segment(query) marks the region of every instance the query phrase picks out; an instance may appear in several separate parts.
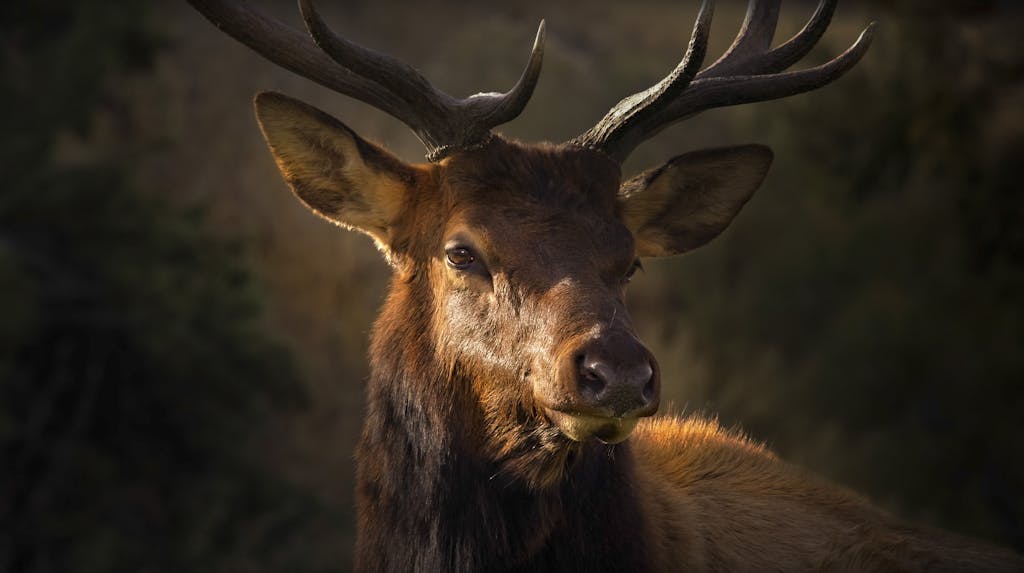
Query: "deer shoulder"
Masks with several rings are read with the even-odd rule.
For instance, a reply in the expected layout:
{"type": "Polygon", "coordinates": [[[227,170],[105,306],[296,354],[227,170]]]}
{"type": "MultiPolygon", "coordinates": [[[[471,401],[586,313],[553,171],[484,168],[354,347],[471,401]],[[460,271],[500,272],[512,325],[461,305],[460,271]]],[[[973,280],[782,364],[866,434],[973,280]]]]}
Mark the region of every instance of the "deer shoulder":
{"type": "Polygon", "coordinates": [[[668,416],[640,422],[631,441],[634,448],[638,491],[652,525],[650,532],[660,560],[658,571],[881,571],[894,572],[1019,571],[1024,562],[1011,552],[939,531],[913,527],[872,505],[866,498],[779,459],[769,450],[737,431],[721,428],[716,421],[697,416],[683,418],[668,416]]]}

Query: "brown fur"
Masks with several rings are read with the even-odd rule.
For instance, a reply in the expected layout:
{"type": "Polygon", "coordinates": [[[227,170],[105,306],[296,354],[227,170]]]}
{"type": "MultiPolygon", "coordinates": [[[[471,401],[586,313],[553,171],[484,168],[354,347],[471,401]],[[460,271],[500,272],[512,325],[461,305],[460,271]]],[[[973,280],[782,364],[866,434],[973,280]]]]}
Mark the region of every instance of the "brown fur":
{"type": "Polygon", "coordinates": [[[667,417],[640,424],[632,440],[637,456],[637,481],[648,518],[657,525],[650,530],[660,560],[657,571],[1020,571],[1024,562],[1018,556],[944,533],[910,527],[879,510],[863,498],[780,461],[768,451],[734,432],[724,431],[713,422],[697,418],[681,419],[667,417]]]}
{"type": "MultiPolygon", "coordinates": [[[[707,420],[666,418],[642,421],[629,439],[614,446],[589,437],[574,442],[557,419],[587,405],[581,400],[579,350],[602,340],[631,347],[627,360],[646,360],[622,301],[626,279],[637,255],[674,254],[704,244],[726,227],[763,179],[771,156],[765,148],[753,146],[690,153],[621,185],[618,165],[596,152],[570,146],[524,145],[496,138],[480,149],[458,153],[438,165],[407,166],[310,107],[276,94],[258,98],[257,113],[277,161],[296,194],[321,216],[372,235],[395,269],[390,291],[373,332],[367,414],[357,454],[358,533],[356,567],[359,571],[1021,571],[1024,563],[1018,556],[944,534],[904,526],[861,498],[784,463],[758,445],[707,420]],[[470,247],[475,261],[461,268],[445,261],[450,244],[470,247]]],[[[657,370],[652,358],[651,382],[657,390],[657,370]]]]}

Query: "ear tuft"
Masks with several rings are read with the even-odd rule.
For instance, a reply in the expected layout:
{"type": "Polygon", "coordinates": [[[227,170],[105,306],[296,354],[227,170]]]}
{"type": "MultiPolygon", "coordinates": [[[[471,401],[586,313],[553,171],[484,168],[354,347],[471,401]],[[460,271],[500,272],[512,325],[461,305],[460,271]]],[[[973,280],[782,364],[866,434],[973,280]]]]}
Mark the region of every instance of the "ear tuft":
{"type": "Polygon", "coordinates": [[[624,183],[619,193],[624,222],[634,234],[639,256],[667,256],[683,253],[705,244],[723,232],[764,180],[773,158],[771,149],[762,145],[746,145],[697,151],[677,156],[659,168],[643,173],[624,183]]]}

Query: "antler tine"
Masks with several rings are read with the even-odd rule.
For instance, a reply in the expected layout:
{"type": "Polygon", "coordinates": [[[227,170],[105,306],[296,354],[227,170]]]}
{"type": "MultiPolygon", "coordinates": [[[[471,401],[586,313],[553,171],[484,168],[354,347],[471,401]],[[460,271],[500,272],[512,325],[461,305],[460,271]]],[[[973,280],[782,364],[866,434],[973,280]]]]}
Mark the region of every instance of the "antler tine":
{"type": "Polygon", "coordinates": [[[860,35],[853,45],[831,61],[813,68],[783,73],[749,76],[712,77],[695,80],[683,98],[675,100],[672,106],[663,110],[661,119],[672,121],[690,116],[706,109],[781,98],[817,89],[839,78],[856,64],[866,52],[870,45],[876,24],[872,22],[860,35]]]}
{"type": "Polygon", "coordinates": [[[702,72],[702,74],[729,73],[729,68],[767,50],[770,46],[776,30],[781,0],[770,0],[766,1],[750,0],[744,21],[733,43],[719,59],[702,72]]]}
{"type": "Polygon", "coordinates": [[[801,71],[783,72],[812,49],[827,28],[836,4],[836,0],[821,0],[813,16],[800,32],[784,44],[774,49],[769,49],[778,16],[779,0],[751,0],[743,27],[730,48],[718,61],[696,75],[680,93],[653,106],[653,111],[629,109],[633,121],[619,121],[624,103],[633,101],[637,95],[622,101],[594,127],[570,142],[600,150],[621,162],[638,145],[672,123],[711,108],[775,99],[817,89],[839,78],[859,61],[870,45],[875,25],[871,23],[845,52],[823,65],[801,71]]]}
{"type": "Polygon", "coordinates": [[[248,10],[233,2],[222,0],[188,0],[191,5],[221,30],[273,62],[291,71],[314,81],[332,90],[366,102],[386,112],[407,124],[415,120],[405,112],[402,102],[396,96],[372,81],[357,75],[336,63],[320,50],[309,37],[257,11],[248,10]]]}
{"type": "Polygon", "coordinates": [[[704,61],[714,9],[714,0],[703,0],[686,53],[680,63],[664,78],[652,87],[623,99],[611,109],[601,121],[585,133],[572,140],[572,143],[585,147],[601,147],[604,142],[625,138],[629,132],[648,118],[657,113],[685,91],[696,75],[704,61]]]}
{"type": "MultiPolygon", "coordinates": [[[[428,116],[442,113],[454,98],[435,88],[420,72],[410,65],[394,57],[363,47],[333,32],[313,6],[312,0],[298,0],[299,9],[307,29],[317,46],[333,60],[358,75],[373,81],[392,92],[417,110],[419,120],[429,123],[428,116]]],[[[435,121],[443,119],[430,117],[435,121]]]]}
{"type": "Polygon", "coordinates": [[[492,100],[496,102],[492,107],[485,120],[492,125],[499,125],[507,122],[518,116],[526,106],[538,82],[543,62],[546,27],[546,21],[542,19],[538,27],[531,53],[530,58],[519,79],[513,88],[503,94],[485,93],[475,94],[465,101],[474,102],[478,100],[492,100]]]}
{"type": "Polygon", "coordinates": [[[698,78],[743,74],[748,75],[780,72],[797,63],[815,46],[830,24],[838,0],[821,0],[811,18],[800,31],[785,43],[769,51],[757,55],[754,60],[736,61],[735,66],[719,67],[712,66],[699,73],[698,78]],[[749,71],[742,71],[745,67],[749,71]]]}
{"type": "Polygon", "coordinates": [[[839,0],[822,0],[818,5],[813,15],[804,28],[785,43],[774,49],[763,59],[762,66],[766,72],[777,72],[787,69],[806,56],[817,43],[828,27],[837,4],[839,0]]]}
{"type": "Polygon", "coordinates": [[[708,109],[782,98],[817,89],[839,78],[859,61],[870,45],[875,27],[873,22],[863,31],[854,44],[839,56],[825,64],[809,69],[769,75],[716,77],[697,80],[691,83],[691,89],[650,120],[638,136],[639,140],[631,147],[617,151],[617,156],[624,158],[638,144],[674,122],[694,115],[708,109]]]}
{"type": "Polygon", "coordinates": [[[415,68],[391,56],[361,46],[333,32],[313,5],[312,0],[298,0],[299,10],[308,31],[316,44],[329,56],[338,63],[358,74],[397,91],[410,88],[425,89],[429,91],[436,91],[433,87],[415,68]]]}
{"type": "Polygon", "coordinates": [[[543,56],[544,22],[540,25],[529,62],[518,82],[509,92],[477,94],[464,99],[457,99],[436,88],[413,67],[393,57],[358,45],[333,32],[315,9],[311,0],[298,0],[299,9],[312,40],[291,28],[248,8],[227,0],[187,0],[199,11],[224,31],[272,61],[333,90],[363,101],[397,118],[410,127],[427,147],[429,161],[438,161],[452,151],[474,147],[490,140],[492,128],[513,119],[522,112],[538,81],[543,56]]]}

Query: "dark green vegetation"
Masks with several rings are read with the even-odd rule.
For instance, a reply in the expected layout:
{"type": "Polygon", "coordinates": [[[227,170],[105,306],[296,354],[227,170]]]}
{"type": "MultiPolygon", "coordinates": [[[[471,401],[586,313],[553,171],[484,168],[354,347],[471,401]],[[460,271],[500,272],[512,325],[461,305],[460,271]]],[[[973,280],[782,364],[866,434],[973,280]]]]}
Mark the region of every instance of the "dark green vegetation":
{"type": "Polygon", "coordinates": [[[0,571],[224,571],[276,557],[315,510],[312,500],[286,483],[255,450],[272,418],[303,403],[289,355],[259,327],[260,295],[240,245],[215,237],[204,229],[202,216],[141,192],[131,182],[133,155],[152,151],[133,138],[130,124],[103,143],[93,141],[99,115],[116,119],[121,101],[111,87],[126,74],[142,72],[152,61],[157,39],[137,2],[126,1],[70,7],[59,1],[5,6],[0,14],[3,62],[2,191],[0,201],[0,571]],[[57,138],[80,139],[92,147],[88,157],[62,159],[57,138]]]}
{"type": "MultiPolygon", "coordinates": [[[[386,270],[369,243],[307,216],[285,189],[255,128],[247,100],[257,88],[279,88],[330,110],[370,138],[419,154],[400,124],[313,89],[237,47],[187,10],[151,5],[156,17],[136,21],[141,2],[37,2],[0,8],[2,58],[0,184],[0,571],[347,571],[352,534],[350,449],[360,417],[361,351],[386,270]],[[132,119],[146,106],[166,123],[140,126],[132,119]],[[210,213],[185,208],[177,195],[202,198],[210,213]],[[157,95],[130,90],[128,77],[149,81],[157,95]],[[277,337],[296,350],[293,366],[277,337]]],[[[1024,197],[1019,170],[1024,163],[1024,17],[1010,2],[877,2],[857,14],[843,1],[826,58],[871,16],[883,24],[862,66],[832,86],[791,101],[715,111],[662,135],[637,152],[633,168],[649,167],[675,154],[707,145],[755,141],[773,146],[777,160],[765,186],[722,238],[690,256],[648,264],[629,294],[637,323],[663,365],[667,396],[680,408],[718,413],[793,460],[865,493],[901,515],[1024,549],[1024,267],[1024,197]]],[[[571,138],[618,100],[666,70],[680,54],[694,8],[685,2],[590,2],[582,12],[563,3],[516,3],[516,7],[385,2],[354,10],[337,28],[410,60],[457,94],[507,87],[516,79],[537,19],[548,15],[549,54],[535,100],[508,130],[526,139],[571,138]],[[428,32],[446,21],[454,25],[444,37],[428,32]]],[[[720,0],[717,40],[730,36],[739,10],[720,0]]],[[[812,8],[787,1],[788,30],[812,8]]],[[[288,1],[274,12],[295,17],[288,1]]]]}

